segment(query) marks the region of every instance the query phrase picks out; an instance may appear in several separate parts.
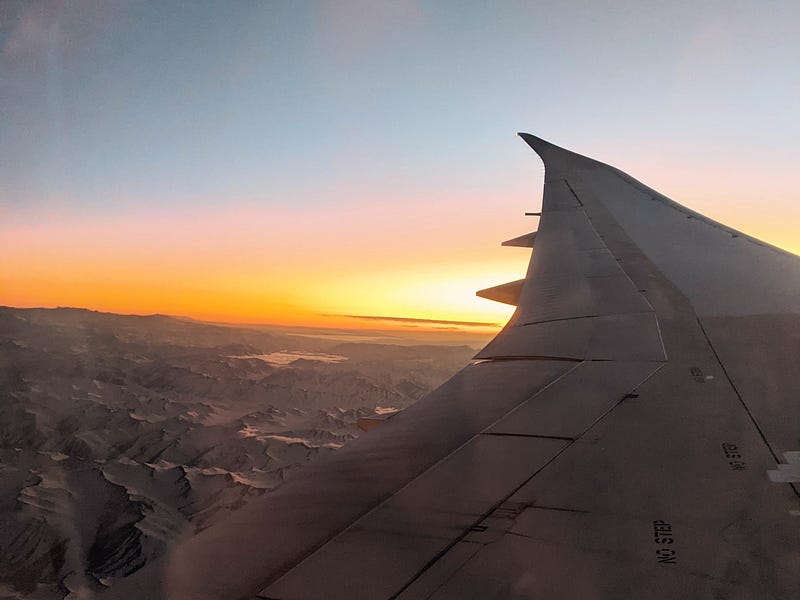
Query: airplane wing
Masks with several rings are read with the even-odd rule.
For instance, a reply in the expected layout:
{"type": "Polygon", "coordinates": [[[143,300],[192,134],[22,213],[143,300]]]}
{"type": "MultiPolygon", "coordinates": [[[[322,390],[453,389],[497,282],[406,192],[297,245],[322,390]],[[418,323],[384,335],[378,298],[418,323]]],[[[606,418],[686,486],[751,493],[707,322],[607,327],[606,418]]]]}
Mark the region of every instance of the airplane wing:
{"type": "Polygon", "coordinates": [[[520,133],[543,160],[547,171],[539,230],[505,243],[534,248],[526,278],[480,293],[518,306],[504,330],[477,355],[476,360],[424,399],[342,449],[306,467],[279,488],[179,546],[160,571],[145,569],[118,587],[151,598],[335,599],[678,598],[739,599],[800,598],[800,259],[684,208],[615,168],[520,133]]]}

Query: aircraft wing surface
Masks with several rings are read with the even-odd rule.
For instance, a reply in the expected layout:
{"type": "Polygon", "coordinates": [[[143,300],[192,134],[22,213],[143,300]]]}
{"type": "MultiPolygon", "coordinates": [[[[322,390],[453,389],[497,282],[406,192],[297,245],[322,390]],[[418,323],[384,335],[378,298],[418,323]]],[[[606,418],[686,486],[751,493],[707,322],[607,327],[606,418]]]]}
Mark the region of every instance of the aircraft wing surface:
{"type": "Polygon", "coordinates": [[[501,333],[478,354],[475,361],[421,401],[340,450],[304,468],[279,488],[181,545],[159,571],[145,569],[118,587],[154,598],[364,599],[619,598],[797,599],[800,590],[800,258],[721,225],[666,198],[617,169],[560,148],[531,135],[520,134],[545,162],[545,185],[539,230],[506,243],[534,248],[526,279],[481,291],[481,295],[516,304],[516,312],[501,333]]]}

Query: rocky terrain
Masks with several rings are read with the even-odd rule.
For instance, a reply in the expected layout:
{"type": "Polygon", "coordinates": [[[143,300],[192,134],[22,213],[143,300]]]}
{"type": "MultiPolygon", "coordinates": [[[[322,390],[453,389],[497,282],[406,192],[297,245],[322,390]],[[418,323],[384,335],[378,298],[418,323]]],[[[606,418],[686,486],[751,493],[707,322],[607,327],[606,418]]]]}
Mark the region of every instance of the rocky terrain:
{"type": "Polygon", "coordinates": [[[324,452],[331,452],[360,433],[355,421],[405,408],[446,379],[473,357],[475,347],[367,341],[344,342],[335,335],[292,335],[285,332],[207,324],[162,316],[125,316],[74,309],[0,309],[0,598],[88,598],[100,595],[118,578],[131,574],[180,539],[193,534],[282,483],[288,473],[324,452]]]}

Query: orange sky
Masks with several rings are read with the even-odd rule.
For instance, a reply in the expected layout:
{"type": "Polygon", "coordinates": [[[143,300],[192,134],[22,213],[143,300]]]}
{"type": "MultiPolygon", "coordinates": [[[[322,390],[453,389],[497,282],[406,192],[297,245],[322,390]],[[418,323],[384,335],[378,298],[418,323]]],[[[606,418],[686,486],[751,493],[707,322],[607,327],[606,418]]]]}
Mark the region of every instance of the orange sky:
{"type": "Polygon", "coordinates": [[[361,202],[343,203],[334,211],[284,210],[273,208],[223,208],[190,215],[167,211],[146,214],[131,212],[90,219],[52,217],[25,226],[5,227],[0,242],[2,257],[2,303],[17,306],[76,306],[123,313],[165,313],[218,321],[323,326],[398,327],[403,325],[341,318],[336,315],[374,315],[428,319],[502,323],[510,316],[511,308],[474,297],[475,290],[522,276],[530,254],[523,249],[499,247],[499,242],[536,225],[521,216],[524,199],[517,200],[518,211],[489,211],[479,198],[458,200],[462,210],[452,210],[453,202],[421,203],[397,198],[376,203],[361,202]]]}
{"type": "MultiPolygon", "coordinates": [[[[371,194],[340,201],[333,210],[292,209],[236,204],[186,214],[185,210],[112,211],[92,218],[52,214],[23,225],[3,225],[0,240],[0,303],[16,306],[74,306],[121,313],[164,313],[215,321],[365,328],[397,328],[408,324],[348,319],[345,315],[384,316],[503,324],[513,308],[475,297],[476,290],[524,276],[529,254],[525,249],[500,247],[499,242],[536,227],[536,219],[522,217],[523,210],[537,208],[541,191],[541,165],[531,153],[531,172],[524,182],[538,191],[528,191],[519,183],[499,185],[503,203],[487,201],[483,195],[421,199],[384,195],[380,201],[370,201],[371,194]]],[[[752,211],[748,202],[723,187],[722,192],[699,194],[690,206],[797,253],[800,249],[792,223],[775,211],[752,211]]],[[[678,191],[700,183],[696,177],[671,182],[678,191]]]]}

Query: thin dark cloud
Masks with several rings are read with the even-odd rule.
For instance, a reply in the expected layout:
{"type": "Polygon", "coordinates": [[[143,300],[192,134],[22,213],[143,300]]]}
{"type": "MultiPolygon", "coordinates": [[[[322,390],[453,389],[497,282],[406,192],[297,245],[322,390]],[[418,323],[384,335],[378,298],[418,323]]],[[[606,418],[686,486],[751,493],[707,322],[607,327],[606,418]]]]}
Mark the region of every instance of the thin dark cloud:
{"type": "Polygon", "coordinates": [[[473,326],[478,326],[499,327],[500,323],[468,321],[452,320],[445,320],[418,318],[391,316],[361,315],[336,315],[326,314],[320,316],[342,317],[365,320],[388,321],[411,324],[418,323],[448,325],[473,326]]]}

